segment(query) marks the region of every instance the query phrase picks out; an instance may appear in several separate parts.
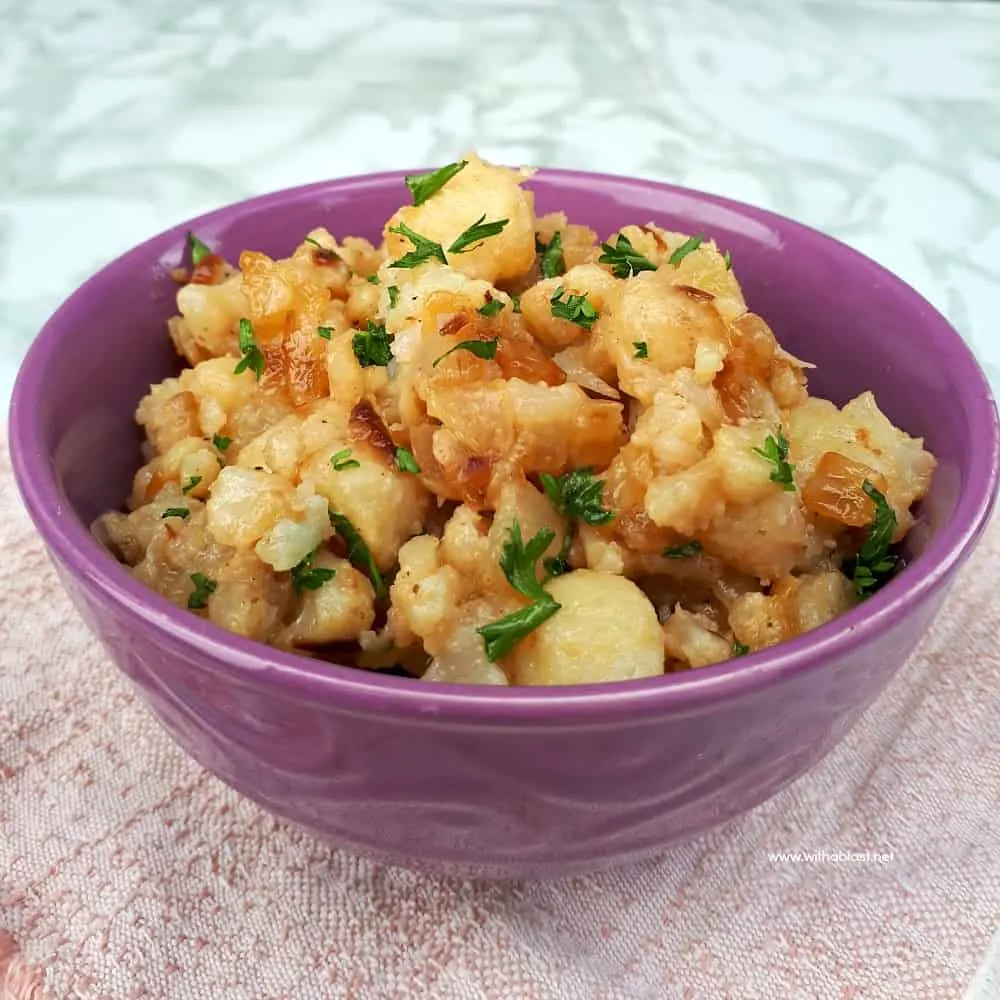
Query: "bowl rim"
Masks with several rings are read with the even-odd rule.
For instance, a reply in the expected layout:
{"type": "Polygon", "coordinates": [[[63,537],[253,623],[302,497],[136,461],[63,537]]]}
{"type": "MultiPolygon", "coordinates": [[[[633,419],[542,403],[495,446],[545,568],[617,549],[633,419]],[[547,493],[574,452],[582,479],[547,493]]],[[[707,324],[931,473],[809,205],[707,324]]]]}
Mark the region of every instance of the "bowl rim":
{"type": "Polygon", "coordinates": [[[598,190],[604,195],[658,191],[716,206],[805,241],[809,246],[832,249],[875,284],[886,285],[912,309],[963,390],[966,418],[972,437],[967,483],[954,512],[917,561],[870,599],[814,631],[759,652],[708,667],[638,680],[559,687],[490,687],[426,682],[377,674],[279,650],[229,632],[178,607],[132,578],[69,510],[49,456],[44,452],[41,414],[31,401],[39,397],[47,365],[66,331],[134,259],[184,239],[188,230],[204,231],[256,209],[321,196],[324,191],[357,192],[402,183],[404,177],[420,170],[378,172],[315,182],[240,200],[180,223],[140,243],[101,268],[68,297],[42,327],[20,367],[10,406],[9,437],[15,478],[31,518],[56,560],[123,612],[146,622],[168,645],[189,647],[202,667],[246,684],[274,685],[286,698],[366,714],[404,716],[414,720],[551,725],[608,722],[700,710],[708,702],[758,693],[774,681],[820,668],[827,659],[849,656],[905,617],[908,604],[921,602],[946,582],[979,540],[994,506],[1000,469],[1000,426],[990,385],[967,344],[944,317],[913,288],[879,264],[835,238],[779,214],[721,196],[655,180],[586,171],[541,168],[531,180],[553,188],[598,190]]]}

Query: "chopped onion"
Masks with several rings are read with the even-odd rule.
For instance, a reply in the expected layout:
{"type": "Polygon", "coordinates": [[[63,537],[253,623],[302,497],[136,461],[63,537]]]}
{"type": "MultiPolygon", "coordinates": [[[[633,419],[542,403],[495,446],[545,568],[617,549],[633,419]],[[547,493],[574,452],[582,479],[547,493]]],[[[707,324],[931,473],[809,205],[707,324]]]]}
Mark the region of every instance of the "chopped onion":
{"type": "Polygon", "coordinates": [[[586,368],[572,348],[568,348],[554,355],[553,359],[566,375],[568,381],[579,385],[583,388],[610,399],[621,400],[621,395],[618,390],[586,368]]]}

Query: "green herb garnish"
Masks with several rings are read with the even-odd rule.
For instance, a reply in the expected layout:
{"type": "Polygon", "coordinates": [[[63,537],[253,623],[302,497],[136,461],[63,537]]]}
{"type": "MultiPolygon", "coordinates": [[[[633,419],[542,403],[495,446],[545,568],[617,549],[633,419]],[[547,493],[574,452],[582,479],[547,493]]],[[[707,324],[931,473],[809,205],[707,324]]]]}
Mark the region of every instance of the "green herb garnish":
{"type": "Polygon", "coordinates": [[[485,317],[490,318],[500,313],[505,308],[505,303],[502,299],[496,298],[492,298],[479,307],[478,306],[477,312],[485,317]]]}
{"type": "Polygon", "coordinates": [[[634,357],[637,359],[648,359],[648,344],[644,341],[632,342],[635,349],[634,357]]]}
{"type": "Polygon", "coordinates": [[[492,663],[505,656],[525,637],[554,615],[562,607],[544,589],[537,577],[536,564],[555,537],[555,532],[548,528],[541,528],[526,545],[523,541],[519,524],[516,518],[511,526],[508,540],[503,545],[500,565],[508,581],[520,593],[531,600],[531,604],[476,630],[483,637],[486,656],[492,663]]]}
{"type": "Polygon", "coordinates": [[[243,356],[234,369],[234,374],[239,374],[248,369],[252,370],[255,374],[256,380],[260,381],[265,368],[265,357],[254,341],[253,327],[249,319],[241,318],[239,325],[239,347],[243,356]]]}
{"type": "Polygon", "coordinates": [[[181,487],[182,494],[186,495],[198,485],[202,480],[203,476],[191,476],[181,487]]]}
{"type": "Polygon", "coordinates": [[[195,588],[188,598],[187,605],[189,609],[198,610],[206,608],[209,596],[217,589],[217,583],[198,572],[190,574],[190,578],[195,588]]]}
{"type": "Polygon", "coordinates": [[[732,649],[733,656],[742,656],[747,655],[750,651],[750,647],[746,644],[734,638],[732,649]]]}
{"type": "Polygon", "coordinates": [[[696,235],[689,238],[675,250],[674,250],[669,259],[669,263],[675,266],[679,265],[684,258],[699,247],[704,241],[704,236],[696,235]]]}
{"type": "Polygon", "coordinates": [[[231,443],[231,437],[215,434],[212,438],[213,446],[220,451],[226,451],[231,443]]]}
{"type": "Polygon", "coordinates": [[[404,180],[412,195],[414,206],[420,206],[441,189],[451,179],[467,166],[467,160],[461,160],[425,174],[405,176],[404,180]]]}
{"type": "Polygon", "coordinates": [[[521,314],[520,296],[516,295],[511,295],[512,303],[512,309],[513,313],[517,314],[521,314]]]}
{"type": "Polygon", "coordinates": [[[330,509],[329,518],[332,526],[348,547],[348,560],[366,572],[372,582],[377,598],[384,599],[387,595],[387,588],[370,550],[360,533],[346,516],[330,509]]]}
{"type": "Polygon", "coordinates": [[[418,475],[421,471],[420,467],[413,455],[408,449],[401,447],[396,447],[396,461],[397,465],[402,471],[418,475]]]}
{"type": "Polygon", "coordinates": [[[312,566],[318,548],[308,555],[290,570],[292,586],[296,594],[301,594],[303,590],[317,591],[327,582],[335,577],[337,571],[332,568],[316,567],[312,566]]]}
{"type": "Polygon", "coordinates": [[[662,555],[670,559],[683,559],[695,557],[700,554],[703,550],[702,544],[697,540],[693,539],[681,545],[665,548],[662,555]]]}
{"type": "Polygon", "coordinates": [[[366,281],[371,284],[375,285],[379,285],[380,281],[378,274],[372,274],[366,277],[366,281]]]}
{"type": "Polygon", "coordinates": [[[485,239],[499,234],[508,223],[508,218],[487,223],[484,214],[458,236],[448,248],[448,253],[464,253],[476,249],[485,239]]]}
{"type": "Polygon", "coordinates": [[[584,295],[577,295],[569,294],[565,300],[561,298],[565,290],[560,285],[550,299],[551,315],[555,318],[561,318],[580,326],[590,331],[594,322],[598,317],[598,312],[584,295]]]}
{"type": "Polygon", "coordinates": [[[897,527],[896,515],[884,496],[871,481],[866,479],[862,485],[864,492],[875,503],[875,513],[854,563],[852,581],[859,598],[867,598],[888,581],[898,566],[898,559],[888,551],[897,527]]]}
{"type": "Polygon", "coordinates": [[[333,327],[321,326],[317,328],[317,333],[320,337],[329,341],[331,338],[334,331],[333,327]]]}
{"type": "Polygon", "coordinates": [[[793,478],[794,466],[787,461],[789,450],[789,443],[785,437],[780,426],[777,430],[777,436],[768,435],[765,441],[763,449],[754,447],[753,451],[774,465],[769,477],[771,481],[780,484],[785,491],[791,492],[795,490],[795,484],[793,478]]]}
{"type": "Polygon", "coordinates": [[[212,250],[191,231],[187,232],[187,242],[190,249],[192,264],[196,267],[200,264],[205,257],[212,254],[212,250]]]}
{"type": "Polygon", "coordinates": [[[310,243],[315,247],[321,250],[325,250],[329,249],[325,247],[315,239],[310,236],[305,237],[303,242],[310,243]]]}
{"type": "Polygon", "coordinates": [[[731,269],[732,264],[730,252],[727,248],[723,256],[726,271],[732,270],[731,269]]]}
{"type": "Polygon", "coordinates": [[[547,245],[541,242],[537,234],[535,238],[536,250],[540,255],[540,272],[544,278],[552,278],[564,275],[566,268],[563,251],[561,233],[556,231],[547,245]]]}
{"type": "Polygon", "coordinates": [[[442,360],[457,351],[466,351],[484,360],[493,360],[496,356],[498,345],[498,338],[484,340],[468,340],[460,342],[433,361],[432,367],[436,367],[442,360]]]}
{"type": "Polygon", "coordinates": [[[174,518],[187,519],[190,515],[189,509],[184,507],[171,507],[164,510],[164,511],[161,515],[161,519],[174,518]]]}
{"type": "Polygon", "coordinates": [[[413,245],[414,249],[408,252],[398,259],[390,264],[391,267],[410,269],[415,268],[434,259],[445,265],[447,260],[441,244],[428,239],[415,232],[404,223],[400,222],[398,226],[390,227],[388,231],[406,237],[413,245]]]}
{"type": "Polygon", "coordinates": [[[387,366],[392,359],[391,345],[392,337],[387,332],[385,326],[368,320],[364,331],[359,331],[354,334],[352,342],[353,351],[359,363],[363,367],[387,366]]]}
{"type": "Polygon", "coordinates": [[[602,254],[598,259],[598,263],[605,263],[611,265],[612,274],[619,278],[627,278],[642,271],[656,271],[656,265],[646,257],[635,249],[628,238],[623,234],[619,233],[614,247],[608,243],[601,243],[602,254]]]}
{"type": "Polygon", "coordinates": [[[389,305],[390,309],[395,308],[398,302],[400,292],[398,286],[392,285],[387,287],[387,291],[389,300],[389,305]]]}
{"type": "Polygon", "coordinates": [[[360,467],[360,463],[351,457],[352,449],[348,447],[338,451],[331,456],[330,463],[334,471],[342,471],[346,469],[360,467]]]}
{"type": "Polygon", "coordinates": [[[615,513],[602,506],[603,481],[595,476],[590,467],[573,470],[558,477],[543,473],[539,478],[545,493],[558,512],[571,520],[584,522],[593,526],[605,524],[613,520],[615,513]]]}

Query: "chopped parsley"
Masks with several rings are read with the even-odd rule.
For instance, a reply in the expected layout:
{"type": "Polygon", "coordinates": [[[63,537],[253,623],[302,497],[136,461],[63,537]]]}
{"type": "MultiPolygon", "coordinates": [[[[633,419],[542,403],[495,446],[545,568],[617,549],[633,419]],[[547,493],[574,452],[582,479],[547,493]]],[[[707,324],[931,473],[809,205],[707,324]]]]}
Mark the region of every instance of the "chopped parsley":
{"type": "Polygon", "coordinates": [[[215,434],[212,438],[213,446],[220,451],[226,451],[229,447],[231,443],[231,437],[215,434]]]}
{"type": "Polygon", "coordinates": [[[366,572],[372,583],[378,600],[387,597],[387,588],[370,550],[360,533],[346,516],[330,508],[329,517],[332,526],[348,547],[347,557],[350,562],[366,572]]]}
{"type": "Polygon", "coordinates": [[[348,447],[338,451],[331,456],[330,463],[334,471],[342,471],[346,469],[360,467],[360,462],[351,457],[352,449],[348,447]]]}
{"type": "Polygon", "coordinates": [[[460,342],[433,361],[432,367],[436,367],[441,361],[453,353],[459,351],[466,351],[484,360],[493,360],[496,356],[498,345],[498,338],[484,340],[468,340],[460,342]]]}
{"type": "Polygon", "coordinates": [[[356,332],[353,337],[352,343],[353,351],[361,367],[387,366],[392,359],[391,346],[392,337],[387,333],[385,326],[368,320],[365,330],[356,332]]]}
{"type": "Polygon", "coordinates": [[[664,549],[663,556],[669,559],[681,559],[692,558],[700,554],[703,550],[702,544],[697,539],[693,539],[685,543],[664,549]]]}
{"type": "Polygon", "coordinates": [[[174,518],[186,519],[190,516],[190,512],[188,508],[184,507],[171,507],[164,510],[164,511],[161,515],[161,519],[174,518]]]}
{"type": "Polygon", "coordinates": [[[371,274],[366,277],[366,281],[371,284],[376,285],[380,285],[380,280],[377,274],[371,274]]]}
{"type": "Polygon", "coordinates": [[[690,237],[675,250],[674,250],[669,259],[669,263],[677,267],[685,257],[695,250],[699,248],[704,241],[704,236],[696,235],[690,237]]]}
{"type": "Polygon", "coordinates": [[[252,370],[255,374],[256,380],[260,381],[265,368],[265,357],[254,341],[253,327],[249,319],[241,318],[239,325],[239,346],[242,357],[234,369],[234,374],[239,374],[248,369],[252,370]]]}
{"type": "Polygon", "coordinates": [[[571,525],[569,529],[565,531],[559,553],[553,557],[549,557],[543,560],[543,565],[545,572],[545,581],[560,575],[570,572],[569,556],[573,541],[574,533],[571,525]]]}
{"type": "Polygon", "coordinates": [[[770,475],[770,480],[781,485],[785,491],[792,492],[796,489],[793,477],[794,465],[787,461],[789,450],[789,443],[785,437],[780,426],[777,430],[777,436],[770,435],[766,438],[763,449],[754,447],[753,451],[762,457],[773,465],[770,475]]]}
{"type": "Polygon", "coordinates": [[[866,479],[861,487],[875,505],[875,513],[854,563],[852,581],[859,597],[863,599],[869,597],[891,577],[897,568],[898,559],[888,552],[898,523],[896,515],[884,496],[871,481],[866,479]]]}
{"type": "Polygon", "coordinates": [[[614,246],[608,243],[601,243],[602,253],[598,259],[598,263],[605,263],[611,265],[612,274],[619,278],[627,278],[642,271],[656,271],[656,265],[633,247],[629,239],[624,234],[619,233],[614,246]]]}
{"type": "Polygon", "coordinates": [[[512,295],[512,309],[513,313],[517,314],[521,314],[520,295],[512,295]]]}
{"type": "Polygon", "coordinates": [[[414,249],[408,252],[398,259],[390,264],[391,267],[409,269],[415,268],[433,259],[438,260],[441,264],[446,264],[447,260],[441,244],[431,240],[415,232],[401,221],[398,226],[390,227],[388,231],[406,237],[413,245],[414,249]]]}
{"type": "Polygon", "coordinates": [[[217,588],[217,583],[200,572],[196,572],[189,575],[194,587],[193,592],[189,595],[187,603],[188,608],[194,610],[206,609],[209,597],[217,588]]]}
{"type": "Polygon", "coordinates": [[[737,639],[734,639],[732,649],[733,656],[742,656],[747,655],[750,651],[750,647],[737,639]]]}
{"type": "Polygon", "coordinates": [[[188,231],[186,236],[188,245],[190,249],[192,264],[196,267],[200,264],[205,257],[212,254],[212,250],[191,231],[188,231]]]}
{"type": "Polygon", "coordinates": [[[389,301],[389,306],[391,309],[396,307],[399,299],[399,288],[395,285],[387,286],[387,290],[389,301]]]}
{"type": "Polygon", "coordinates": [[[317,328],[317,333],[320,337],[329,341],[331,338],[334,331],[333,327],[321,326],[317,328]]]}
{"type": "Polygon", "coordinates": [[[316,567],[312,566],[318,547],[290,570],[292,586],[296,594],[301,594],[303,590],[317,591],[327,582],[335,577],[337,571],[332,568],[316,567]]]}
{"type": "Polygon", "coordinates": [[[419,474],[421,471],[420,467],[413,455],[408,449],[401,447],[396,447],[396,463],[400,470],[414,474],[419,474]]]}
{"type": "Polygon", "coordinates": [[[604,482],[595,476],[592,468],[586,467],[573,470],[558,477],[543,473],[540,478],[544,492],[558,512],[571,520],[580,521],[592,526],[603,525],[614,519],[614,512],[603,507],[602,503],[604,482]]]}
{"type": "Polygon", "coordinates": [[[327,250],[327,248],[325,247],[315,239],[308,236],[304,238],[304,242],[311,244],[315,247],[321,250],[327,250]]]}
{"type": "Polygon", "coordinates": [[[191,476],[181,487],[182,494],[186,495],[201,483],[203,476],[191,476]]]}
{"type": "Polygon", "coordinates": [[[522,538],[519,522],[515,519],[511,526],[508,539],[503,545],[500,566],[511,585],[520,593],[533,602],[529,605],[477,629],[484,641],[484,648],[488,659],[493,663],[505,656],[525,637],[554,615],[561,607],[542,586],[537,577],[536,564],[555,537],[555,531],[543,527],[525,544],[522,538]]]}
{"type": "Polygon", "coordinates": [[[458,236],[448,248],[448,253],[465,253],[476,249],[485,239],[499,234],[508,223],[508,218],[486,223],[484,214],[458,236]]]}
{"type": "Polygon", "coordinates": [[[550,298],[551,310],[551,315],[555,318],[563,319],[590,330],[599,313],[584,295],[567,294],[567,299],[561,300],[565,290],[561,285],[550,298]]]}
{"type": "Polygon", "coordinates": [[[536,250],[540,255],[539,267],[543,278],[553,278],[563,275],[566,270],[562,244],[562,237],[560,232],[556,231],[547,245],[541,242],[537,234],[535,238],[536,250]]]}
{"type": "Polygon", "coordinates": [[[414,206],[420,206],[441,189],[451,179],[467,166],[467,160],[461,160],[425,174],[405,176],[404,180],[412,195],[414,206]]]}
{"type": "Polygon", "coordinates": [[[632,343],[635,349],[634,357],[637,359],[648,359],[648,344],[644,341],[637,341],[632,343]]]}
{"type": "Polygon", "coordinates": [[[732,264],[730,252],[727,248],[723,256],[726,271],[732,270],[731,269],[732,264]]]}
{"type": "Polygon", "coordinates": [[[490,297],[483,305],[477,308],[477,312],[485,317],[489,318],[498,315],[505,307],[505,303],[502,299],[490,297]]]}

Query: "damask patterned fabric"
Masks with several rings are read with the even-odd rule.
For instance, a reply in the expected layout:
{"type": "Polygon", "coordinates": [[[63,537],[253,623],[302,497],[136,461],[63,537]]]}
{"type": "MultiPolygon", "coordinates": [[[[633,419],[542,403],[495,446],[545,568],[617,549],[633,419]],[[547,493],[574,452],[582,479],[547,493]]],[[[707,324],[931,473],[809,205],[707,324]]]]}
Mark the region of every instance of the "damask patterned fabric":
{"type": "MultiPolygon", "coordinates": [[[[752,813],[653,862],[607,874],[548,883],[473,883],[382,867],[322,844],[236,795],[180,752],[104,655],[70,607],[17,497],[5,449],[0,452],[0,820],[0,1000],[135,1000],[352,998],[488,1000],[657,1000],[700,997],[905,1000],[961,997],[983,961],[1000,911],[1000,865],[996,821],[1000,806],[1000,753],[995,737],[1000,708],[999,609],[995,602],[1000,526],[995,524],[919,651],[839,748],[803,779],[752,813]]],[[[983,972],[969,1000],[996,997],[983,972]]]]}

